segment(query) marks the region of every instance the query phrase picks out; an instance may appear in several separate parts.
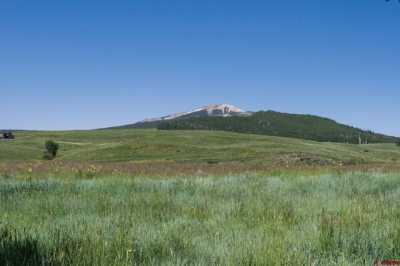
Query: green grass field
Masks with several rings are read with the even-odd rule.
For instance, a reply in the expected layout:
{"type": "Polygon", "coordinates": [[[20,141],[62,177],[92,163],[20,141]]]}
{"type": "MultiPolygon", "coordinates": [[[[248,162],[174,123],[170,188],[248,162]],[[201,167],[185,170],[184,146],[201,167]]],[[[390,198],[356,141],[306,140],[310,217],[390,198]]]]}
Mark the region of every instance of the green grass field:
{"type": "Polygon", "coordinates": [[[17,138],[15,141],[0,141],[0,161],[17,161],[40,160],[43,154],[45,141],[51,139],[57,141],[61,148],[57,160],[70,161],[109,162],[144,161],[200,162],[255,162],[270,163],[279,161],[288,162],[304,159],[306,161],[320,160],[335,163],[393,163],[400,162],[400,148],[393,144],[349,145],[351,144],[325,143],[295,139],[212,131],[167,131],[129,129],[123,130],[52,132],[21,132],[16,134],[17,138]]]}
{"type": "Polygon", "coordinates": [[[0,265],[322,265],[372,265],[376,259],[400,259],[400,171],[400,148],[393,144],[356,145],[314,142],[294,139],[222,132],[190,131],[125,130],[50,132],[17,132],[15,141],[0,141],[0,265]],[[43,161],[44,142],[50,139],[60,143],[59,155],[53,162],[43,161]]]}
{"type": "Polygon", "coordinates": [[[400,208],[400,174],[372,174],[354,173],[340,175],[332,174],[313,176],[250,176],[196,177],[159,179],[122,176],[111,176],[99,179],[60,179],[56,177],[39,180],[21,180],[10,177],[0,177],[0,265],[324,265],[372,265],[377,258],[400,258],[400,208]]]}

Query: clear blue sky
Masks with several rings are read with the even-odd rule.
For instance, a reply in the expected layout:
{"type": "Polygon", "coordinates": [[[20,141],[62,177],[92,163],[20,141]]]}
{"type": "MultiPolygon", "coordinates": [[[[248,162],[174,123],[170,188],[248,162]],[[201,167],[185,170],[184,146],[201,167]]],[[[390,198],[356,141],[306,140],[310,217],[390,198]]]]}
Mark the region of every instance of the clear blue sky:
{"type": "Polygon", "coordinates": [[[182,111],[213,103],[230,103],[247,110],[275,110],[287,112],[317,114],[363,128],[400,136],[400,5],[397,1],[371,0],[238,1],[232,0],[131,0],[107,1],[75,0],[51,1],[14,0],[0,2],[0,128],[43,129],[84,129],[118,125],[156,116],[182,111]]]}

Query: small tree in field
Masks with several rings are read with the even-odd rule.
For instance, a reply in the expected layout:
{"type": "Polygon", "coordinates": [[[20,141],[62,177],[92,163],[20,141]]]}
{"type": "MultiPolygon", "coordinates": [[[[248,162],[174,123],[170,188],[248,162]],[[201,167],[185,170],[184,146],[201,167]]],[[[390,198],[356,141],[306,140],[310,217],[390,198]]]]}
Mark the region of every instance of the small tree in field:
{"type": "Polygon", "coordinates": [[[50,160],[54,159],[57,155],[58,150],[59,148],[59,144],[51,140],[47,140],[45,144],[45,148],[44,159],[50,160]]]}
{"type": "Polygon", "coordinates": [[[396,143],[397,146],[400,147],[400,141],[399,139],[396,143]]]}

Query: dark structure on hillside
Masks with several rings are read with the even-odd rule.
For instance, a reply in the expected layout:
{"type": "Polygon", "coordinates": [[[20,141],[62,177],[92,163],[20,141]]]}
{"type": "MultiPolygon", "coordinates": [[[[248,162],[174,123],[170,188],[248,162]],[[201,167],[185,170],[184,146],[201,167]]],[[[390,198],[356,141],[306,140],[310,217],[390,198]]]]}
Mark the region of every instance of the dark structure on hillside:
{"type": "Polygon", "coordinates": [[[4,132],[2,132],[3,139],[15,139],[15,137],[12,132],[6,131],[4,132]]]}

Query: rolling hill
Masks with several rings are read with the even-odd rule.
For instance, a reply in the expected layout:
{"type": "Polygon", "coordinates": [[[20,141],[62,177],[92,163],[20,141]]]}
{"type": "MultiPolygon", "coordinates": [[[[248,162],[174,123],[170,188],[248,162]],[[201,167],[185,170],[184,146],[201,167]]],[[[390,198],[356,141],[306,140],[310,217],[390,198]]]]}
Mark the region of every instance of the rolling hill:
{"type": "Polygon", "coordinates": [[[98,162],[166,162],[189,163],[208,163],[241,162],[248,164],[259,163],[270,165],[276,163],[345,164],[370,163],[395,163],[400,162],[400,148],[393,144],[380,144],[358,145],[335,143],[324,143],[306,140],[218,131],[162,131],[154,129],[116,129],[112,130],[73,131],[55,132],[15,132],[16,139],[12,141],[0,141],[0,162],[31,161],[42,160],[45,141],[51,139],[60,144],[60,151],[55,161],[98,162]]]}

